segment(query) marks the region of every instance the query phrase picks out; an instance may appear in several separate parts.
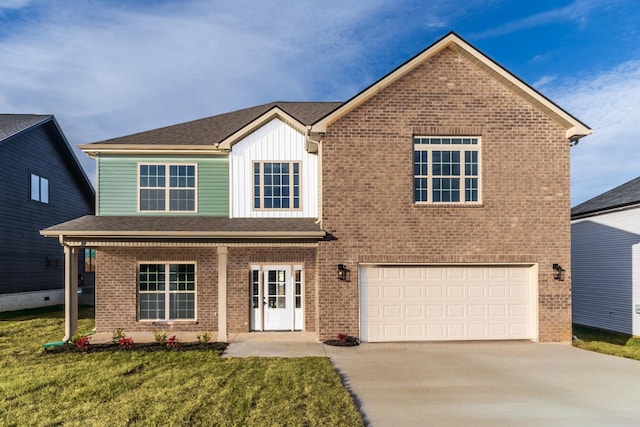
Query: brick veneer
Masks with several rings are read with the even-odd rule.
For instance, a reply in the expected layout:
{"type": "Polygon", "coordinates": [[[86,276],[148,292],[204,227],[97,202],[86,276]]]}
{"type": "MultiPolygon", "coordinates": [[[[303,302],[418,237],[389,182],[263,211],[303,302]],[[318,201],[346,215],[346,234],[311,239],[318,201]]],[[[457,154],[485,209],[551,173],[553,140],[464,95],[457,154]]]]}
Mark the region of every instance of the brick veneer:
{"type": "Polygon", "coordinates": [[[305,331],[316,331],[316,298],[315,275],[316,248],[292,247],[294,248],[229,248],[228,279],[228,333],[243,332],[249,332],[250,310],[250,300],[249,271],[251,265],[272,264],[285,264],[290,265],[299,264],[304,266],[304,299],[305,331]]]}
{"type": "Polygon", "coordinates": [[[486,263],[505,262],[538,263],[539,337],[541,341],[568,341],[571,337],[569,149],[565,129],[465,58],[448,49],[444,49],[328,127],[322,147],[322,226],[335,240],[320,243],[318,251],[319,339],[332,337],[341,332],[358,335],[358,262],[486,263]],[[412,139],[413,135],[468,135],[481,137],[482,207],[420,206],[413,203],[412,139]],[[338,282],[335,276],[338,263],[345,263],[352,271],[351,283],[338,282]],[[553,281],[552,263],[560,263],[568,272],[564,282],[553,281]]]}
{"type": "Polygon", "coordinates": [[[110,332],[122,327],[125,331],[152,331],[156,329],[164,329],[170,331],[217,331],[218,280],[216,248],[175,248],[129,247],[103,247],[96,250],[96,283],[95,288],[96,308],[96,328],[97,332],[110,332]],[[197,265],[196,291],[197,295],[197,322],[138,322],[137,317],[137,262],[166,262],[195,261],[197,265]]]}
{"type": "MultiPolygon", "coordinates": [[[[101,332],[111,332],[118,328],[122,328],[126,331],[152,331],[156,329],[199,331],[218,331],[217,309],[218,305],[218,285],[217,248],[199,248],[105,247],[97,249],[96,260],[96,306],[101,308],[96,311],[96,331],[101,332]],[[168,262],[191,261],[197,262],[197,322],[141,322],[137,320],[137,262],[168,262]]],[[[252,264],[299,264],[304,266],[304,293],[305,331],[316,331],[315,248],[302,247],[276,248],[242,248],[229,248],[227,276],[227,329],[228,333],[248,332],[250,316],[249,308],[250,300],[249,269],[252,264]]]]}

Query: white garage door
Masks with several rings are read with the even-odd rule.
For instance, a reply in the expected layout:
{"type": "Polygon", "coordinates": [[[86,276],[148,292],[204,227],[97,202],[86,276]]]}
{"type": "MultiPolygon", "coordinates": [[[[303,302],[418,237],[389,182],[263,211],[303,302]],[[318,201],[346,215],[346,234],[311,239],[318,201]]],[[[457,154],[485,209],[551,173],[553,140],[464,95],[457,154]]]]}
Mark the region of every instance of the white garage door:
{"type": "Polygon", "coordinates": [[[371,342],[440,340],[537,339],[537,326],[535,313],[536,285],[535,268],[530,266],[451,266],[433,267],[403,266],[375,267],[360,267],[361,339],[371,342]]]}

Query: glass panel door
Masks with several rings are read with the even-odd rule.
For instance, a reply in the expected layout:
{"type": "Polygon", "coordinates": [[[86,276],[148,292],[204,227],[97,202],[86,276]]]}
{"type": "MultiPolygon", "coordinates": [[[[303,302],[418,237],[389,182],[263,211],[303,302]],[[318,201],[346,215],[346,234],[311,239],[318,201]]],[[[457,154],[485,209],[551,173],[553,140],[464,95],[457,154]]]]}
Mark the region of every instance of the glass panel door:
{"type": "Polygon", "coordinates": [[[264,330],[293,330],[293,284],[291,276],[291,268],[288,266],[265,266],[263,269],[264,291],[264,330]]]}

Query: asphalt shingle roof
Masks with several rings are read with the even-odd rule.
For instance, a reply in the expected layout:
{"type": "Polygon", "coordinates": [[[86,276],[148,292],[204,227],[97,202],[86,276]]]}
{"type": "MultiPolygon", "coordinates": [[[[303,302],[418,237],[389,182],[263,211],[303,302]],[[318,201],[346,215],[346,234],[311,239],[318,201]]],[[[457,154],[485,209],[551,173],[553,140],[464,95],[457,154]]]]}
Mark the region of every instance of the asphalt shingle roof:
{"type": "Polygon", "coordinates": [[[51,117],[51,115],[18,114],[0,114],[0,141],[2,141],[51,117]]]}
{"type": "Polygon", "coordinates": [[[102,144],[170,145],[210,145],[218,143],[250,123],[273,108],[278,107],[305,125],[310,125],[342,104],[338,102],[274,102],[270,103],[183,123],[98,142],[102,144]]]}
{"type": "Polygon", "coordinates": [[[238,218],[199,216],[85,216],[47,228],[42,232],[47,235],[72,234],[76,235],[86,232],[88,236],[107,235],[124,235],[132,233],[148,234],[168,232],[174,235],[182,233],[189,235],[196,233],[208,234],[215,233],[217,237],[223,237],[226,232],[232,237],[240,233],[280,233],[293,234],[322,233],[320,226],[314,218],[238,218]]]}
{"type": "Polygon", "coordinates": [[[572,218],[586,216],[602,211],[631,205],[640,203],[640,176],[613,189],[599,195],[572,208],[571,213],[572,218]]]}

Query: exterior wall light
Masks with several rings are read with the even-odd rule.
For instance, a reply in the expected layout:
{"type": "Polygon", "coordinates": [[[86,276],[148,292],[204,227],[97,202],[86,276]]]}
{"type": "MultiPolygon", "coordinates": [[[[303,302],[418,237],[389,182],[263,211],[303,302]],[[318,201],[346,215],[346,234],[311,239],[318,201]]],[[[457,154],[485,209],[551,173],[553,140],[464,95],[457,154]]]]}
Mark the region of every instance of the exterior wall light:
{"type": "Polygon", "coordinates": [[[558,281],[564,281],[565,277],[565,269],[562,268],[559,264],[555,263],[553,265],[554,275],[554,279],[558,281]]]}
{"type": "Polygon", "coordinates": [[[338,264],[338,279],[341,281],[350,282],[350,270],[343,264],[338,264]]]}

